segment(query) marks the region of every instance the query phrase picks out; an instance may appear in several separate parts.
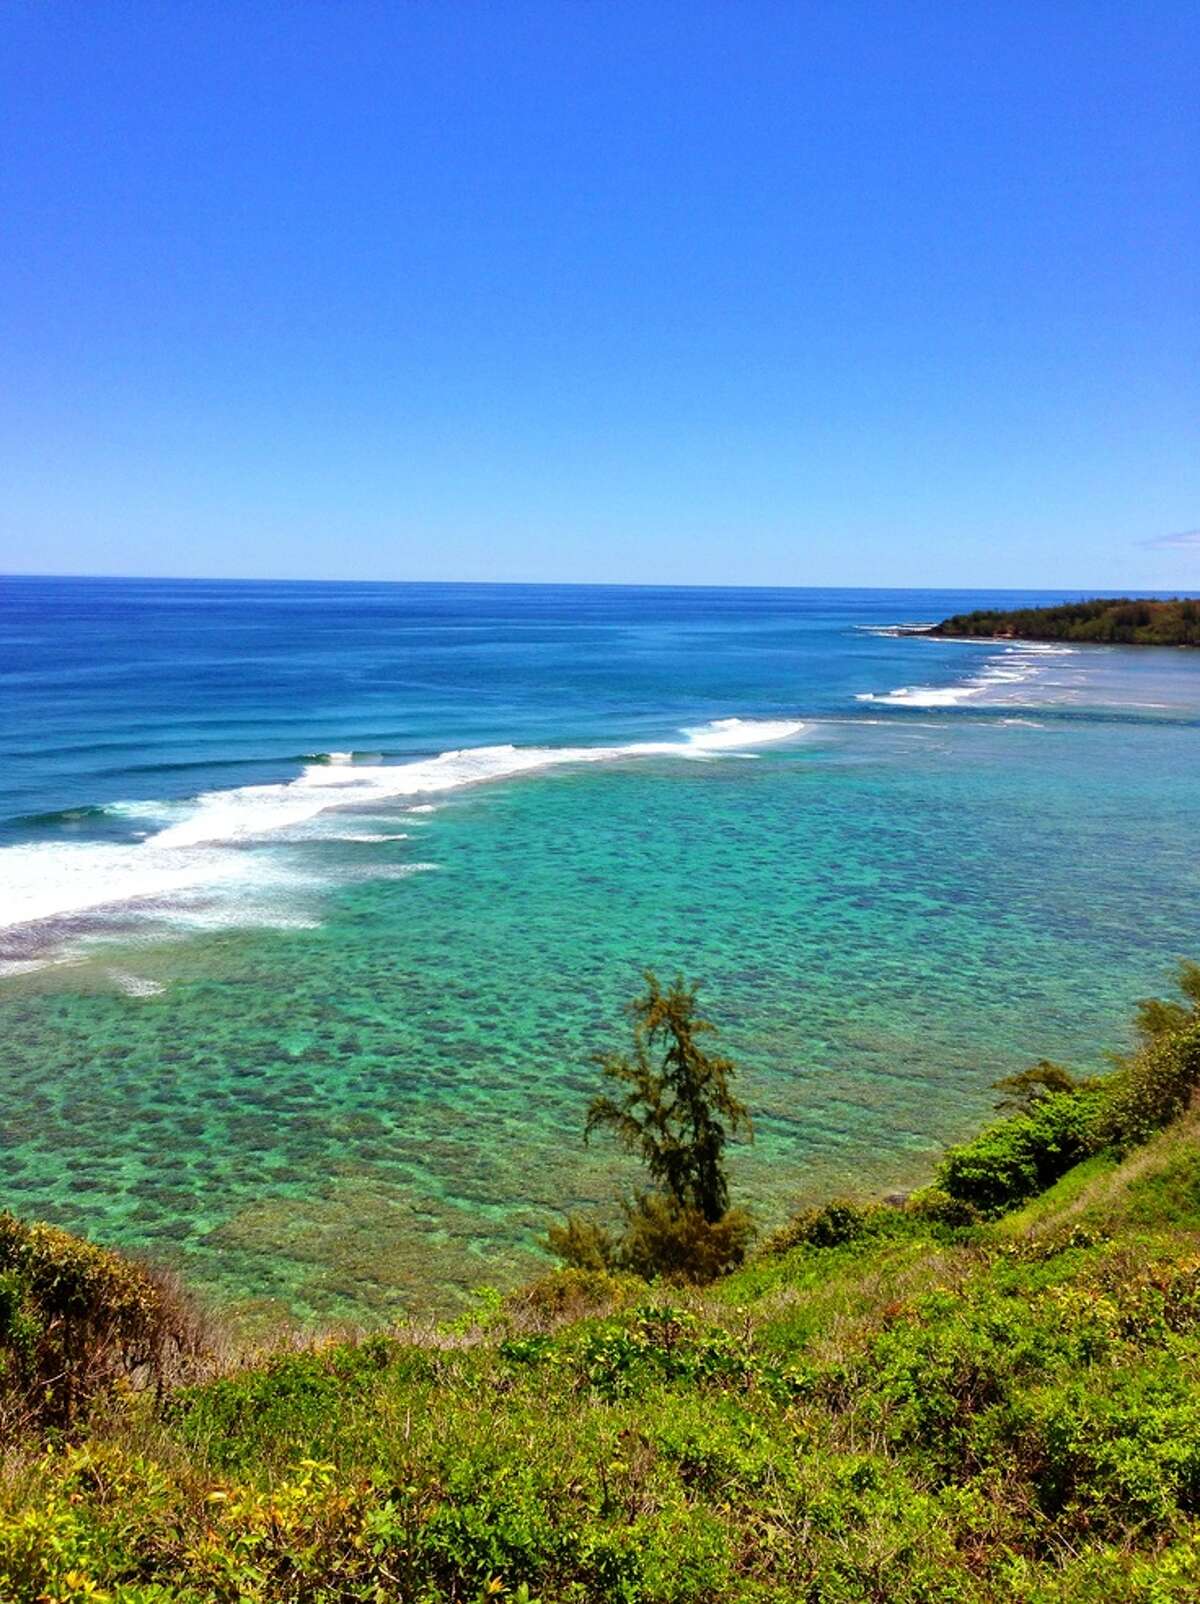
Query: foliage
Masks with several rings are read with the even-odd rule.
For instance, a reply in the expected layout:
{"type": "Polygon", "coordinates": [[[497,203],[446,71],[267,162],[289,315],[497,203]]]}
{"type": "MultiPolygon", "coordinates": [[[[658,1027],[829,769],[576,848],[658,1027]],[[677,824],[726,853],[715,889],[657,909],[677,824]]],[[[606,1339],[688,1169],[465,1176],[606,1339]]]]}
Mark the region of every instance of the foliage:
{"type": "Polygon", "coordinates": [[[1148,1044],[1168,1034],[1185,1029],[1191,1024],[1200,1022],[1200,964],[1189,960],[1181,960],[1176,967],[1175,978],[1176,984],[1184,1000],[1153,998],[1141,999],[1136,1003],[1135,1028],[1144,1045],[1148,1044]]]}
{"type": "Polygon", "coordinates": [[[1121,1152],[1142,1144],[1181,1115],[1191,1103],[1200,1084],[1200,964],[1183,959],[1177,966],[1174,978],[1182,999],[1145,998],[1136,1004],[1135,1029],[1142,1046],[1129,1058],[1118,1061],[1118,1071],[1104,1083],[1104,1099],[1096,1120],[1095,1145],[1109,1145],[1121,1152]]]}
{"type": "Polygon", "coordinates": [[[577,1271],[598,1272],[616,1268],[619,1259],[620,1245],[618,1237],[608,1228],[596,1222],[577,1215],[570,1215],[563,1226],[551,1225],[547,1231],[546,1247],[564,1265],[577,1271]]]}
{"type": "Polygon", "coordinates": [[[1048,607],[1007,610],[979,610],[946,619],[925,633],[957,637],[992,637],[1125,644],[1147,644],[1200,646],[1200,600],[1112,599],[1101,598],[1048,607]]]}
{"type": "MultiPolygon", "coordinates": [[[[1066,1226],[1011,1242],[986,1233],[949,1247],[903,1208],[889,1211],[910,1235],[850,1228],[851,1213],[827,1212],[839,1244],[797,1243],[766,1285],[753,1264],[702,1292],[659,1294],[534,1333],[515,1323],[469,1346],[379,1338],[278,1354],[177,1393],[160,1423],[109,1415],[82,1445],[36,1453],[0,1488],[0,1596],[16,1604],[105,1598],[113,1604],[289,1604],[525,1600],[527,1604],[858,1604],[1190,1601],[1200,1580],[1200,1195],[1194,1212],[1148,1246],[1118,1221],[1109,1239],[1066,1226]]],[[[613,1290],[575,1272],[557,1283],[550,1311],[583,1295],[594,1307],[613,1290]]]]}
{"type": "Polygon", "coordinates": [[[0,1213],[0,1424],[14,1430],[26,1426],[70,1426],[80,1411],[119,1385],[164,1387],[202,1347],[202,1328],[194,1311],[165,1278],[119,1255],[45,1224],[28,1224],[7,1213],[0,1213]]]}
{"type": "Polygon", "coordinates": [[[624,1206],[625,1226],[619,1235],[577,1216],[569,1217],[564,1227],[550,1227],[546,1243],[565,1265],[580,1271],[612,1270],[650,1279],[706,1284],[742,1263],[754,1234],[753,1222],[744,1210],[728,1209],[719,1220],[709,1222],[699,1210],[679,1205],[673,1198],[646,1192],[624,1206]]]}
{"type": "Polygon", "coordinates": [[[718,1220],[711,1221],[697,1209],[679,1205],[674,1199],[651,1193],[639,1195],[626,1212],[626,1227],[620,1242],[616,1267],[648,1279],[659,1275],[668,1280],[706,1283],[742,1264],[755,1229],[749,1216],[743,1209],[727,1209],[718,1220]]]}
{"type": "Polygon", "coordinates": [[[1049,1094],[1079,1090],[1081,1085],[1066,1067],[1044,1058],[1025,1070],[994,1082],[994,1088],[1005,1094],[997,1105],[998,1110],[1013,1112],[1029,1112],[1035,1102],[1049,1094]]]}
{"type": "Polygon", "coordinates": [[[1040,1193],[1087,1156],[1108,1147],[1123,1152],[1140,1145],[1182,1115],[1200,1087],[1200,965],[1185,960],[1178,965],[1175,979],[1184,1000],[1140,999],[1134,1027],[1143,1044],[1131,1058],[1119,1061],[1116,1073],[1100,1079],[1077,1079],[1061,1066],[1044,1059],[1020,1074],[997,1083],[1016,1112],[945,1155],[937,1171],[937,1185],[946,1195],[981,1212],[996,1214],[1040,1193]]]}
{"type": "Polygon", "coordinates": [[[566,1267],[557,1269],[511,1293],[505,1302],[505,1315],[516,1324],[544,1328],[587,1317],[611,1312],[645,1290],[639,1280],[588,1267],[571,1266],[568,1260],[566,1267]]]}
{"type": "Polygon", "coordinates": [[[980,1210],[973,1204],[961,1198],[953,1197],[941,1187],[933,1185],[917,1190],[910,1195],[905,1204],[906,1213],[912,1218],[933,1225],[945,1227],[953,1231],[968,1229],[978,1224],[981,1218],[980,1210]]]}
{"type": "Polygon", "coordinates": [[[1113,1076],[1097,1121],[1096,1140],[1124,1151],[1143,1143],[1186,1110],[1200,1085],[1200,1020],[1175,1033],[1158,1033],[1113,1076]]]}
{"type": "Polygon", "coordinates": [[[634,1040],[631,1054],[596,1054],[604,1076],[618,1089],[618,1096],[598,1095],[589,1107],[584,1135],[603,1128],[612,1130],[624,1147],[639,1155],[653,1182],[682,1209],[698,1210],[710,1224],[720,1220],[728,1206],[728,1186],[724,1166],[724,1149],[730,1133],[750,1129],[749,1113],[728,1086],[735,1067],[730,1059],[705,1052],[698,1039],[715,1028],[697,1013],[696,990],[678,977],[665,992],[650,970],[645,972],[646,992],[630,1004],[634,1040]]]}
{"type": "Polygon", "coordinates": [[[589,1105],[584,1140],[596,1129],[611,1129],[625,1148],[638,1154],[657,1188],[622,1204],[624,1224],[620,1233],[576,1215],[549,1230],[544,1244],[566,1266],[585,1272],[610,1271],[704,1284],[742,1263],[755,1228],[745,1210],[730,1209],[724,1152],[730,1134],[742,1129],[751,1136],[749,1114],[729,1088],[734,1066],[730,1059],[704,1051],[698,1040],[715,1028],[697,1013],[696,990],[678,977],[665,992],[650,970],[645,971],[646,991],[630,1004],[634,1040],[630,1055],[595,1054],[605,1078],[620,1089],[620,1095],[599,1094],[589,1105]]]}
{"type": "Polygon", "coordinates": [[[878,1228],[892,1211],[876,1206],[867,1210],[851,1200],[835,1199],[823,1205],[802,1210],[793,1216],[763,1244],[763,1252],[776,1256],[802,1245],[825,1247],[845,1245],[878,1228]]]}
{"type": "Polygon", "coordinates": [[[937,1168],[937,1185],[953,1200],[970,1205],[983,1213],[997,1213],[1045,1189],[1092,1150],[1094,1110],[1097,1092],[1052,1092],[1035,1099],[1026,1110],[990,1126],[972,1141],[948,1151],[937,1168]]]}

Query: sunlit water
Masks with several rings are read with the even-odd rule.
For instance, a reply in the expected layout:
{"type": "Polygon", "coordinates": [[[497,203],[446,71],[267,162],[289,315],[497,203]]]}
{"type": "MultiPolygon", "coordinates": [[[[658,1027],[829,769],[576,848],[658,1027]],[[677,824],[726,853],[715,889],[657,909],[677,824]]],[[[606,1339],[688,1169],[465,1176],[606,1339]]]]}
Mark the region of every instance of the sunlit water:
{"type": "Polygon", "coordinates": [[[321,1319],[452,1307],[466,1287],[513,1281],[539,1266],[536,1238],[563,1208],[596,1204],[637,1180],[627,1161],[579,1138],[595,1052],[623,1041],[622,1007],[645,964],[699,978],[756,1116],[757,1143],[735,1158],[735,1189],[769,1223],[802,1198],[913,1185],[937,1152],[987,1115],[995,1079],[1043,1054],[1094,1067],[1126,1041],[1130,999],[1160,987],[1175,957],[1200,950],[1200,653],[933,641],[888,634],[889,627],[1016,598],[949,593],[196,584],[0,581],[0,1126],[0,1203],[170,1261],[222,1301],[321,1319]]]}

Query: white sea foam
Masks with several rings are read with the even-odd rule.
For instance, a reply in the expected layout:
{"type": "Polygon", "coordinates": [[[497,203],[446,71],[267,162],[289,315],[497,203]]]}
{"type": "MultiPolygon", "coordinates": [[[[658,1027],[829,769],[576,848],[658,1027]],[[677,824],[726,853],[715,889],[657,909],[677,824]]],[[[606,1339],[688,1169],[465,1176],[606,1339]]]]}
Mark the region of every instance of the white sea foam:
{"type": "Polygon", "coordinates": [[[245,870],[236,853],[173,853],[154,849],[145,844],[131,845],[69,841],[20,844],[4,848],[0,856],[4,888],[4,905],[0,913],[0,925],[6,928],[56,917],[68,917],[102,906],[159,897],[170,897],[207,885],[215,887],[245,870]]]}
{"type": "MultiPolygon", "coordinates": [[[[802,722],[791,720],[762,720],[752,721],[734,717],[713,721],[702,727],[685,729],[683,733],[688,737],[687,745],[667,744],[661,749],[688,755],[698,752],[735,750],[744,751],[754,746],[779,742],[797,734],[803,727],[802,722]]],[[[654,748],[630,747],[626,749],[631,753],[654,748]]]]}
{"type": "Polygon", "coordinates": [[[325,839],[349,843],[372,844],[410,839],[408,832],[375,832],[353,831],[339,831],[325,835],[325,839]]]}
{"type": "MultiPolygon", "coordinates": [[[[458,750],[402,764],[354,763],[344,752],[307,764],[293,781],[210,792],[188,802],[117,803],[111,811],[160,827],[132,843],[61,841],[19,844],[0,850],[0,882],[4,890],[0,929],[49,926],[47,941],[70,934],[70,921],[110,911],[191,924],[312,924],[296,901],[316,883],[303,854],[288,849],[321,838],[370,842],[403,839],[403,833],[331,832],[319,820],[332,810],[367,808],[562,766],[660,755],[700,759],[749,749],[796,735],[804,726],[796,720],[753,721],[728,718],[682,732],[685,739],[601,747],[520,747],[505,745],[458,750]]],[[[406,812],[431,811],[437,804],[420,802],[406,812]]],[[[402,871],[434,867],[423,864],[393,867],[402,871]]]]}
{"type": "Polygon", "coordinates": [[[162,983],[121,970],[111,969],[107,972],[120,990],[130,997],[139,998],[159,995],[167,989],[162,983]]]}
{"type": "Polygon", "coordinates": [[[5,887],[0,929],[54,922],[61,924],[101,909],[127,908],[144,914],[170,913],[228,924],[233,907],[249,899],[259,906],[258,922],[269,922],[271,907],[312,881],[301,869],[264,855],[249,854],[232,848],[179,848],[158,846],[155,839],[132,843],[43,842],[13,845],[0,851],[0,879],[5,887]]]}
{"type": "Polygon", "coordinates": [[[889,638],[905,637],[926,632],[934,626],[934,621],[915,621],[886,625],[853,625],[854,632],[889,638]]]}
{"type": "Polygon", "coordinates": [[[966,685],[943,687],[916,686],[912,687],[900,687],[885,693],[858,693],[856,701],[886,705],[903,705],[921,707],[952,706],[984,691],[984,685],[966,685]]]}
{"type": "MultiPolygon", "coordinates": [[[[1053,643],[1029,642],[1016,645],[1006,645],[988,657],[978,673],[950,686],[917,685],[900,687],[883,693],[869,692],[857,694],[856,701],[885,705],[934,708],[955,706],[970,699],[1005,693],[1011,688],[1041,677],[1048,665],[1045,659],[1074,654],[1074,649],[1053,643]]],[[[980,640],[968,638],[966,643],[978,646],[980,640]]],[[[944,637],[933,637],[935,643],[944,637]]]]}
{"type": "Polygon", "coordinates": [[[160,847],[182,847],[258,840],[337,808],[360,807],[447,791],[554,767],[653,755],[698,756],[719,751],[742,750],[788,738],[803,729],[799,720],[758,721],[729,718],[684,731],[687,740],[590,747],[522,747],[503,745],[447,751],[435,757],[402,764],[310,764],[291,782],[207,793],[196,800],[187,816],[159,831],[150,842],[160,847]]]}

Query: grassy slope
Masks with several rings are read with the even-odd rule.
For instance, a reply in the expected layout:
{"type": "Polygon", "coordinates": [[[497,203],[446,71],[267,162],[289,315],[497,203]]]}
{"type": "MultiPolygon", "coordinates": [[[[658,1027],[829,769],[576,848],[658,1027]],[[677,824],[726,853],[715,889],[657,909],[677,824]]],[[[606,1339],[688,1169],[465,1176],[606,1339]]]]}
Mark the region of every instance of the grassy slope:
{"type": "Polygon", "coordinates": [[[1143,1242],[1198,1228],[1200,1215],[1200,1113],[1191,1112],[1119,1163],[1107,1155],[1099,1155],[1074,1167],[1058,1183],[1019,1210],[1011,1212],[996,1223],[999,1235],[1016,1238],[1026,1233],[1034,1235],[1081,1226],[1138,1236],[1143,1242]]]}
{"type": "Polygon", "coordinates": [[[1200,1125],[1191,1116],[1125,1161],[1090,1160],[1021,1212],[955,1239],[899,1214],[884,1236],[757,1261],[704,1293],[661,1292],[603,1277],[559,1274],[463,1330],[277,1355],[183,1395],[164,1424],[135,1401],[78,1446],[31,1459],[12,1455],[0,1517],[0,1597],[7,1599],[479,1600],[874,1600],[894,1604],[958,1600],[1192,1600],[1200,1590],[1200,1125]]]}

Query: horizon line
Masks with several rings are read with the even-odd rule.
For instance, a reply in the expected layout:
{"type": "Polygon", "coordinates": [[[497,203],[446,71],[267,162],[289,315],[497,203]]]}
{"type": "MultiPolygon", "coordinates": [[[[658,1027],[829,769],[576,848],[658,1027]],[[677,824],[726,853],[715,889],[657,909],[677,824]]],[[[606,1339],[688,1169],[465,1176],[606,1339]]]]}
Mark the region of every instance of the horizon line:
{"type": "MultiPolygon", "coordinates": [[[[827,584],[513,579],[380,579],[333,577],[194,575],[68,572],[53,573],[0,571],[0,581],[99,581],[168,584],[191,584],[408,587],[519,588],[626,590],[904,592],[918,593],[931,591],[992,592],[1015,594],[1078,593],[1080,597],[1101,596],[1136,599],[1133,587],[1058,585],[964,584],[944,583],[920,585],[844,585],[827,584]]],[[[1200,591],[1138,587],[1137,593],[1151,599],[1200,599],[1200,591]]]]}

